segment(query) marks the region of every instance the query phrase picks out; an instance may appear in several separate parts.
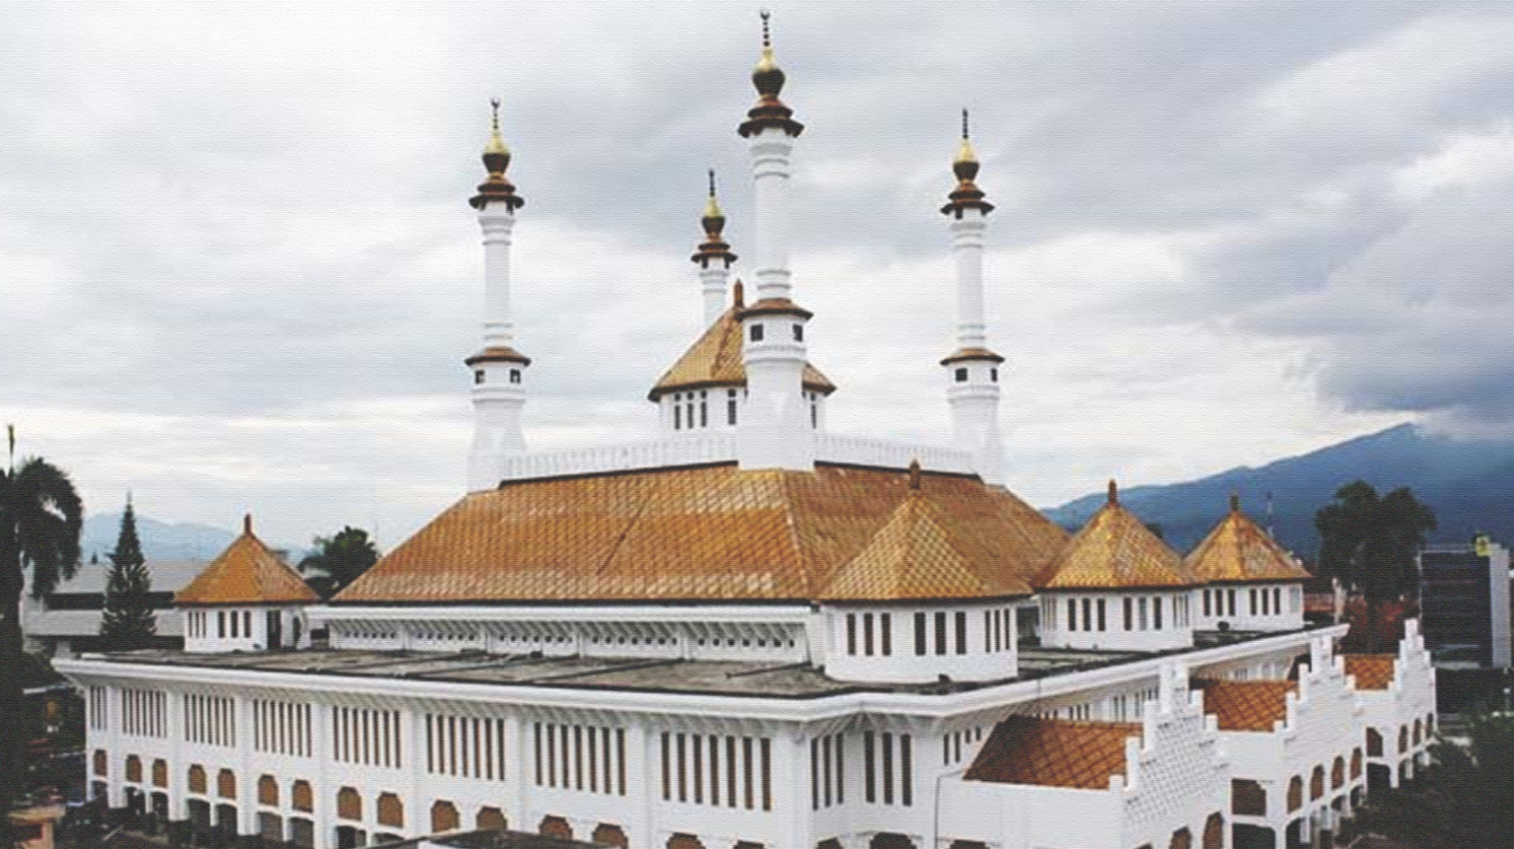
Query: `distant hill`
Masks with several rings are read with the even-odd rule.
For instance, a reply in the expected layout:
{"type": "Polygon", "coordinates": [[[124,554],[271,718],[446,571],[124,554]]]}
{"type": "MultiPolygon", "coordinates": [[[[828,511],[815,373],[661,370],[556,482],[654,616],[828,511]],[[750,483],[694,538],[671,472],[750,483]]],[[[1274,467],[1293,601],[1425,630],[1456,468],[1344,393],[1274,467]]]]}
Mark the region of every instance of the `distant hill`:
{"type": "MultiPolygon", "coordinates": [[[[1319,548],[1312,517],[1343,484],[1364,479],[1382,491],[1409,485],[1418,499],[1430,505],[1439,519],[1439,528],[1431,536],[1432,541],[1464,542],[1477,532],[1487,532],[1506,544],[1514,542],[1514,440],[1463,440],[1429,435],[1408,423],[1299,456],[1278,460],[1257,468],[1241,467],[1193,481],[1161,486],[1142,486],[1120,490],[1121,502],[1147,523],[1160,524],[1167,542],[1186,553],[1225,513],[1230,492],[1240,493],[1246,513],[1263,523],[1266,494],[1273,493],[1273,527],[1278,540],[1303,558],[1311,559],[1319,548]]],[[[1106,500],[1102,491],[1046,511],[1049,517],[1071,530],[1081,526],[1106,500]]]]}
{"type": "MultiPolygon", "coordinates": [[[[210,526],[188,523],[169,524],[146,517],[139,513],[135,518],[145,557],[149,560],[180,561],[191,560],[208,561],[225,549],[236,536],[232,531],[210,526]]],[[[81,538],[81,550],[86,561],[97,552],[101,562],[108,562],[107,554],[114,550],[120,530],[121,513],[90,515],[86,517],[81,538]]]]}

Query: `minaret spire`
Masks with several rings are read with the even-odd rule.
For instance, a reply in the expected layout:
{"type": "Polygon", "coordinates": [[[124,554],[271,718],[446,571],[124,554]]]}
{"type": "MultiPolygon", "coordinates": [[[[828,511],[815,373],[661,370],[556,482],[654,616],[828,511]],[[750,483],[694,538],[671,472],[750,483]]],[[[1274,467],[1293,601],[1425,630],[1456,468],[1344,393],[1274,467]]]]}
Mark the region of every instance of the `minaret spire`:
{"type": "Polygon", "coordinates": [[[525,203],[505,174],[512,156],[502,137],[498,120],[499,99],[492,99],[491,130],[482,157],[488,176],[469,203],[476,209],[483,236],[485,293],[482,349],[465,360],[473,375],[471,394],[475,417],[475,433],[469,457],[468,486],[470,491],[494,488],[501,478],[501,463],[505,457],[525,451],[522,416],[525,401],[524,376],[530,360],[513,348],[514,330],[510,305],[510,251],[516,211],[525,203]]]}
{"type": "Polygon", "coordinates": [[[961,143],[951,168],[958,182],[940,211],[947,216],[957,281],[957,349],[940,363],[946,369],[948,402],[952,413],[954,442],[958,448],[971,452],[976,470],[986,483],[1003,484],[1003,446],[998,424],[999,366],[1005,359],[988,348],[984,304],[983,263],[983,237],[986,215],[994,209],[974,182],[981,166],[970,142],[968,110],[962,109],[961,143]]]}
{"type": "Polygon", "coordinates": [[[738,433],[738,461],[743,469],[770,468],[812,470],[815,456],[814,431],[820,427],[819,400],[802,387],[806,357],[805,327],[812,314],[792,302],[787,231],[787,191],[793,146],[804,127],[792,118],[793,112],[778,98],[787,78],[776,62],[772,45],[769,12],[762,11],[762,54],[751,75],[759,99],[737,131],[749,144],[753,174],[755,218],[754,237],[756,299],[738,313],[743,333],[743,363],[747,378],[747,400],[738,433]]]}
{"type": "Polygon", "coordinates": [[[703,313],[705,327],[712,324],[725,312],[727,283],[730,266],[737,258],[723,238],[723,229],[726,223],[726,218],[718,203],[714,169],[708,169],[709,190],[706,206],[701,222],[705,235],[705,241],[699,245],[697,251],[690,259],[700,267],[699,274],[703,299],[703,313]]]}

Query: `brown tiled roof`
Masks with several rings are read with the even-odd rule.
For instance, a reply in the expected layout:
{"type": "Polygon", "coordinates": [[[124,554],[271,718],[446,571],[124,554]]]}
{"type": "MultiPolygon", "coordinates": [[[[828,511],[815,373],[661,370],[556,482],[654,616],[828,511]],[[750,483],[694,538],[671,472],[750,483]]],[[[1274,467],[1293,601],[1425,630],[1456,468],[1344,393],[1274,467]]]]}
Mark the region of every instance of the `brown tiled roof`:
{"type": "Polygon", "coordinates": [[[1396,656],[1392,654],[1345,654],[1345,670],[1348,675],[1354,676],[1357,689],[1386,690],[1394,679],[1394,665],[1396,656]]]}
{"type": "Polygon", "coordinates": [[[1145,527],[1140,520],[1115,501],[1111,501],[1096,513],[1039,575],[1037,586],[1047,589],[1079,589],[1187,586],[1199,583],[1184,567],[1181,557],[1145,527]]]}
{"type": "Polygon", "coordinates": [[[502,361],[509,362],[517,362],[528,366],[531,360],[511,347],[507,346],[493,346],[487,347],[465,359],[465,364],[470,366],[480,362],[502,361]]]}
{"type": "Polygon", "coordinates": [[[1199,579],[1209,582],[1302,581],[1312,577],[1279,545],[1244,514],[1236,506],[1184,560],[1186,566],[1199,579]]]}
{"type": "Polygon", "coordinates": [[[984,360],[999,363],[1005,362],[1005,358],[985,348],[976,347],[958,349],[939,362],[943,366],[962,361],[979,361],[984,360]]]}
{"type": "Polygon", "coordinates": [[[911,491],[881,528],[854,558],[838,569],[821,595],[823,599],[923,599],[968,598],[1028,594],[1032,591],[1024,581],[997,566],[995,545],[978,537],[970,523],[959,522],[918,491],[911,491]]]}
{"type": "Polygon", "coordinates": [[[963,778],[967,780],[1087,789],[1108,789],[1110,776],[1126,774],[1126,739],[1143,736],[1140,723],[1087,722],[1019,716],[1014,716],[997,725],[963,778]]]}
{"type": "Polygon", "coordinates": [[[392,552],[335,598],[337,603],[604,600],[884,600],[934,584],[979,597],[1026,592],[1024,577],[1034,574],[1065,541],[1065,532],[1013,495],[964,476],[923,474],[918,497],[927,503],[900,511],[910,492],[906,473],[819,464],[814,472],[741,471],[733,464],[506,483],[496,490],[468,495],[392,552]],[[898,564],[903,542],[932,538],[937,533],[951,545],[913,548],[909,579],[890,584],[890,552],[898,564]]]}
{"type": "Polygon", "coordinates": [[[1274,723],[1286,719],[1286,694],[1297,691],[1297,682],[1282,680],[1256,680],[1240,681],[1205,679],[1194,679],[1191,686],[1204,692],[1204,712],[1216,716],[1219,729],[1227,731],[1273,732],[1274,723]]]}
{"type": "Polygon", "coordinates": [[[263,544],[252,532],[249,519],[244,525],[244,532],[191,582],[175,594],[175,604],[258,604],[319,602],[319,596],[281,559],[263,544]]]}
{"type": "MultiPolygon", "coordinates": [[[[660,379],[648,395],[655,402],[659,397],[670,392],[716,386],[745,386],[746,380],[742,356],[743,346],[741,325],[737,317],[737,307],[728,308],[660,379]]],[[[828,395],[836,390],[835,385],[812,365],[807,363],[803,373],[803,385],[805,389],[828,395]]]]}

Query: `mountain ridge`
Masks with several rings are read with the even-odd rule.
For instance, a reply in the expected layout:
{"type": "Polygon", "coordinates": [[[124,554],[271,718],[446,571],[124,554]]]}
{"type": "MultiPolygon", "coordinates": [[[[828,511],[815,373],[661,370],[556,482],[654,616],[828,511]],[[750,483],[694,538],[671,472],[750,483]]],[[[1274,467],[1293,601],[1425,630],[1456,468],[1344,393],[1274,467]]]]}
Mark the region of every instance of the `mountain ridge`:
{"type": "MultiPolygon", "coordinates": [[[[1121,489],[1121,502],[1146,522],[1160,526],[1167,541],[1182,552],[1191,549],[1226,512],[1231,491],[1241,495],[1244,509],[1260,524],[1271,525],[1278,540],[1306,560],[1315,555],[1319,541],[1313,527],[1313,513],[1330,502],[1336,489],[1360,478],[1383,492],[1406,485],[1436,513],[1440,525],[1429,537],[1434,542],[1461,542],[1482,531],[1507,543],[1514,539],[1514,440],[1455,438],[1430,434],[1416,424],[1406,423],[1257,466],[1239,466],[1197,479],[1165,485],[1144,485],[1121,489]],[[1268,521],[1266,505],[1268,492],[1272,494],[1272,516],[1268,521]]],[[[1069,529],[1080,527],[1105,501],[1104,493],[1086,495],[1042,512],[1069,529]]]]}

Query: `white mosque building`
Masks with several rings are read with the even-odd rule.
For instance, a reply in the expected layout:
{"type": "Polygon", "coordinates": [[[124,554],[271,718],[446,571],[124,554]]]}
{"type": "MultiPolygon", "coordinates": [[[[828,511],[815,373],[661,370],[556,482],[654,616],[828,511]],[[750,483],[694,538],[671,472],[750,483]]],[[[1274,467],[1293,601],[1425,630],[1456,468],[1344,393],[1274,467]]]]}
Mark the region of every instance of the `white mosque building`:
{"type": "Polygon", "coordinates": [[[246,524],[242,536],[177,595],[186,648],[89,655],[56,663],[86,694],[91,791],[120,816],[162,822],[174,842],[304,846],[459,845],[458,832],[510,829],[476,846],[612,846],[654,849],[1160,849],[1321,845],[1349,819],[1367,788],[1411,777],[1435,728],[1433,669],[1413,621],[1394,653],[1361,657],[1334,652],[1346,626],[1306,627],[1302,614],[1303,570],[1232,502],[1230,514],[1186,558],[1149,532],[1110,488],[1108,504],[1072,537],[1006,489],[999,421],[1001,357],[991,349],[984,314],[983,242],[990,212],[965,127],[943,213],[955,268],[957,332],[940,364],[954,432],[947,447],[830,433],[825,409],[837,387],[807,360],[807,312],[785,239],[791,159],[804,127],[780,98],[785,81],[766,36],[753,79],[759,98],[736,131],[750,149],[756,218],[747,287],[730,280],[733,255],[712,186],[695,260],[708,328],[651,388],[660,434],[650,441],[550,452],[529,451],[524,424],[532,361],[518,349],[510,302],[512,229],[522,208],[496,118],[483,158],[488,177],[471,200],[484,235],[483,345],[467,359],[476,427],[467,463],[470,492],[324,605],[246,524]],[[311,644],[312,624],[329,629],[327,644],[311,644]]]}

